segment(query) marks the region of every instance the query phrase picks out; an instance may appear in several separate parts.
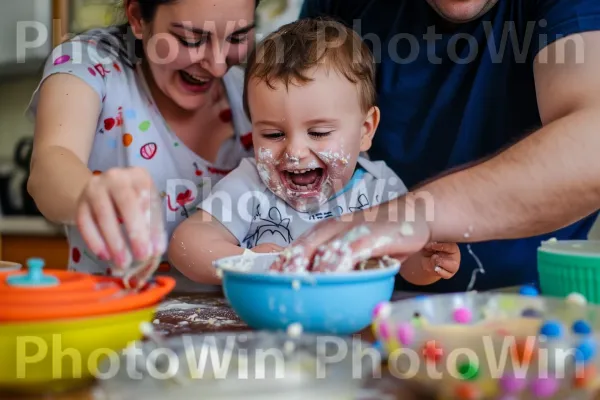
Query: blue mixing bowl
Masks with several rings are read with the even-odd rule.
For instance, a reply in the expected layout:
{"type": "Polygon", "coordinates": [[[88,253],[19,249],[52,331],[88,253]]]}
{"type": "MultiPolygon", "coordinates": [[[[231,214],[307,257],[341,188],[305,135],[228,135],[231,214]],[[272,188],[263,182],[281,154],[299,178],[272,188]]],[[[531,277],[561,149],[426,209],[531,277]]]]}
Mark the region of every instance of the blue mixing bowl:
{"type": "Polygon", "coordinates": [[[349,335],[368,327],[371,323],[373,310],[377,304],[390,300],[393,293],[395,278],[401,265],[394,260],[388,262],[384,268],[338,273],[305,274],[270,272],[268,268],[276,258],[277,254],[253,254],[225,258],[215,261],[214,266],[222,271],[222,284],[225,296],[234,310],[244,322],[254,329],[271,330],[285,330],[290,324],[297,323],[301,324],[304,332],[343,335],[349,335]]]}

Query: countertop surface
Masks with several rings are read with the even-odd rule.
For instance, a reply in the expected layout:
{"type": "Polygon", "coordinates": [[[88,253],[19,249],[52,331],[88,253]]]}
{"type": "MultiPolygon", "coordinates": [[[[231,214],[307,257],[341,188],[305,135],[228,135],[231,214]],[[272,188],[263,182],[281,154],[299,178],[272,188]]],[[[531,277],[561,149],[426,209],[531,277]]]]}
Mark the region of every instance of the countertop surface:
{"type": "MultiPolygon", "coordinates": [[[[157,332],[164,337],[194,334],[207,334],[220,332],[251,331],[249,327],[242,321],[230,307],[222,292],[216,293],[171,294],[156,312],[154,326],[157,332]]],[[[361,400],[434,400],[428,388],[417,385],[409,380],[396,378],[387,372],[387,368],[383,368],[381,377],[368,378],[362,390],[356,395],[361,400]]],[[[96,384],[92,384],[80,390],[68,393],[54,395],[50,394],[26,397],[30,400],[105,400],[96,384]]],[[[421,293],[407,292],[395,292],[392,300],[397,300],[413,297],[421,293]]],[[[370,342],[374,340],[371,332],[368,328],[358,334],[362,339],[370,342]]],[[[18,400],[23,399],[6,393],[0,393],[0,398],[7,400],[18,400]]]]}
{"type": "Polygon", "coordinates": [[[40,216],[0,216],[0,234],[17,235],[44,235],[53,236],[60,235],[64,236],[64,226],[53,224],[49,222],[44,218],[40,216]]]}
{"type": "MultiPolygon", "coordinates": [[[[207,334],[219,332],[249,331],[251,330],[236,314],[230,307],[222,292],[215,293],[172,293],[157,310],[153,324],[157,333],[164,337],[193,334],[207,334]]],[[[401,400],[428,400],[437,398],[430,392],[430,388],[424,387],[409,379],[402,379],[389,373],[386,368],[382,368],[382,377],[367,380],[361,392],[357,394],[359,399],[368,400],[396,399],[401,400]]],[[[92,385],[70,393],[51,395],[51,394],[27,397],[32,400],[100,400],[98,386],[92,382],[92,385]]],[[[392,297],[392,301],[407,299],[424,293],[396,291],[392,297]]],[[[358,334],[362,339],[370,342],[374,340],[371,332],[368,328],[358,334]]],[[[22,399],[0,392],[0,398],[7,400],[17,400],[22,399]]],[[[513,293],[517,291],[518,287],[509,287],[495,291],[513,293]]],[[[593,400],[600,400],[596,395],[593,400]]]]}

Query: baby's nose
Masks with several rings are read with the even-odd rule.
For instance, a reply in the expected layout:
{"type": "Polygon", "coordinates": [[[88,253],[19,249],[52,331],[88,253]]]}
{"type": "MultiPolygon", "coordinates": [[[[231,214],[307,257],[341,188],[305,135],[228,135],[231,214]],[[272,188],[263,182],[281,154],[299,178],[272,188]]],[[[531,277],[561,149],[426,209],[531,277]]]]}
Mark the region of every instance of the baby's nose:
{"type": "Polygon", "coordinates": [[[299,163],[303,159],[309,156],[310,150],[305,144],[297,142],[291,142],[287,149],[286,154],[286,160],[290,163],[299,163]]]}

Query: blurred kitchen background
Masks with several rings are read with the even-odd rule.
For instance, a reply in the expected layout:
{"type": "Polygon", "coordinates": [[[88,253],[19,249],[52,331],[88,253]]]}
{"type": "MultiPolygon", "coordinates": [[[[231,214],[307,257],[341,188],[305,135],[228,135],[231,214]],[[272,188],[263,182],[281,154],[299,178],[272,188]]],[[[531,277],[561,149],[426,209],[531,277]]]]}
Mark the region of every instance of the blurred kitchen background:
{"type": "MultiPolygon", "coordinates": [[[[0,259],[22,262],[29,256],[46,257],[48,265],[65,264],[68,250],[62,228],[48,223],[41,217],[26,191],[26,185],[34,127],[32,121],[24,115],[26,107],[39,80],[44,60],[56,44],[70,32],[81,32],[90,28],[110,25],[122,19],[120,0],[0,0],[0,123],[0,259]],[[16,45],[19,37],[25,37],[28,42],[39,42],[27,49],[16,45]],[[39,37],[35,32],[43,32],[39,37]]],[[[281,25],[296,20],[303,0],[262,0],[258,10],[257,40],[281,25]]],[[[600,237],[598,223],[592,237],[600,237]]]]}
{"type": "MultiPolygon", "coordinates": [[[[121,0],[0,0],[0,208],[0,259],[22,262],[32,252],[27,250],[33,248],[47,257],[59,256],[58,260],[64,260],[65,244],[62,228],[48,223],[41,216],[26,191],[26,185],[34,128],[32,120],[24,114],[32,94],[38,83],[45,58],[49,55],[54,45],[58,44],[69,32],[81,32],[90,28],[112,25],[122,20],[121,0]],[[16,44],[22,37],[28,42],[38,42],[26,49],[16,44]]],[[[303,0],[261,0],[257,15],[257,40],[276,28],[297,18],[303,0]]]]}

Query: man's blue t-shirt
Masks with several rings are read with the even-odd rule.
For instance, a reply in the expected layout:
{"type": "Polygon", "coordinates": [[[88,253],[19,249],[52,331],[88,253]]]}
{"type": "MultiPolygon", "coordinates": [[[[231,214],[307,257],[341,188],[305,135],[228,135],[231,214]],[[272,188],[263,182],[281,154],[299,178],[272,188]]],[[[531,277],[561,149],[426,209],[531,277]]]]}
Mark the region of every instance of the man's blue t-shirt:
{"type": "MultiPolygon", "coordinates": [[[[410,188],[449,169],[493,155],[541,126],[533,72],[533,59],[544,46],[570,34],[600,29],[600,0],[501,0],[488,12],[476,21],[453,26],[443,22],[425,0],[306,0],[300,17],[329,16],[342,21],[356,30],[370,47],[377,60],[377,88],[381,119],[369,156],[373,159],[385,160],[410,188]]],[[[470,245],[482,263],[486,274],[478,275],[474,289],[479,290],[537,282],[536,250],[542,240],[552,237],[560,239],[585,239],[595,219],[595,214],[575,224],[548,235],[518,240],[494,241],[470,245]]],[[[437,283],[425,289],[441,292],[466,290],[477,263],[465,246],[461,245],[462,261],[460,270],[453,279],[437,283]]],[[[398,278],[398,286],[402,289],[424,289],[414,287],[398,278]]],[[[567,46],[577,46],[573,40],[567,46]]]]}

